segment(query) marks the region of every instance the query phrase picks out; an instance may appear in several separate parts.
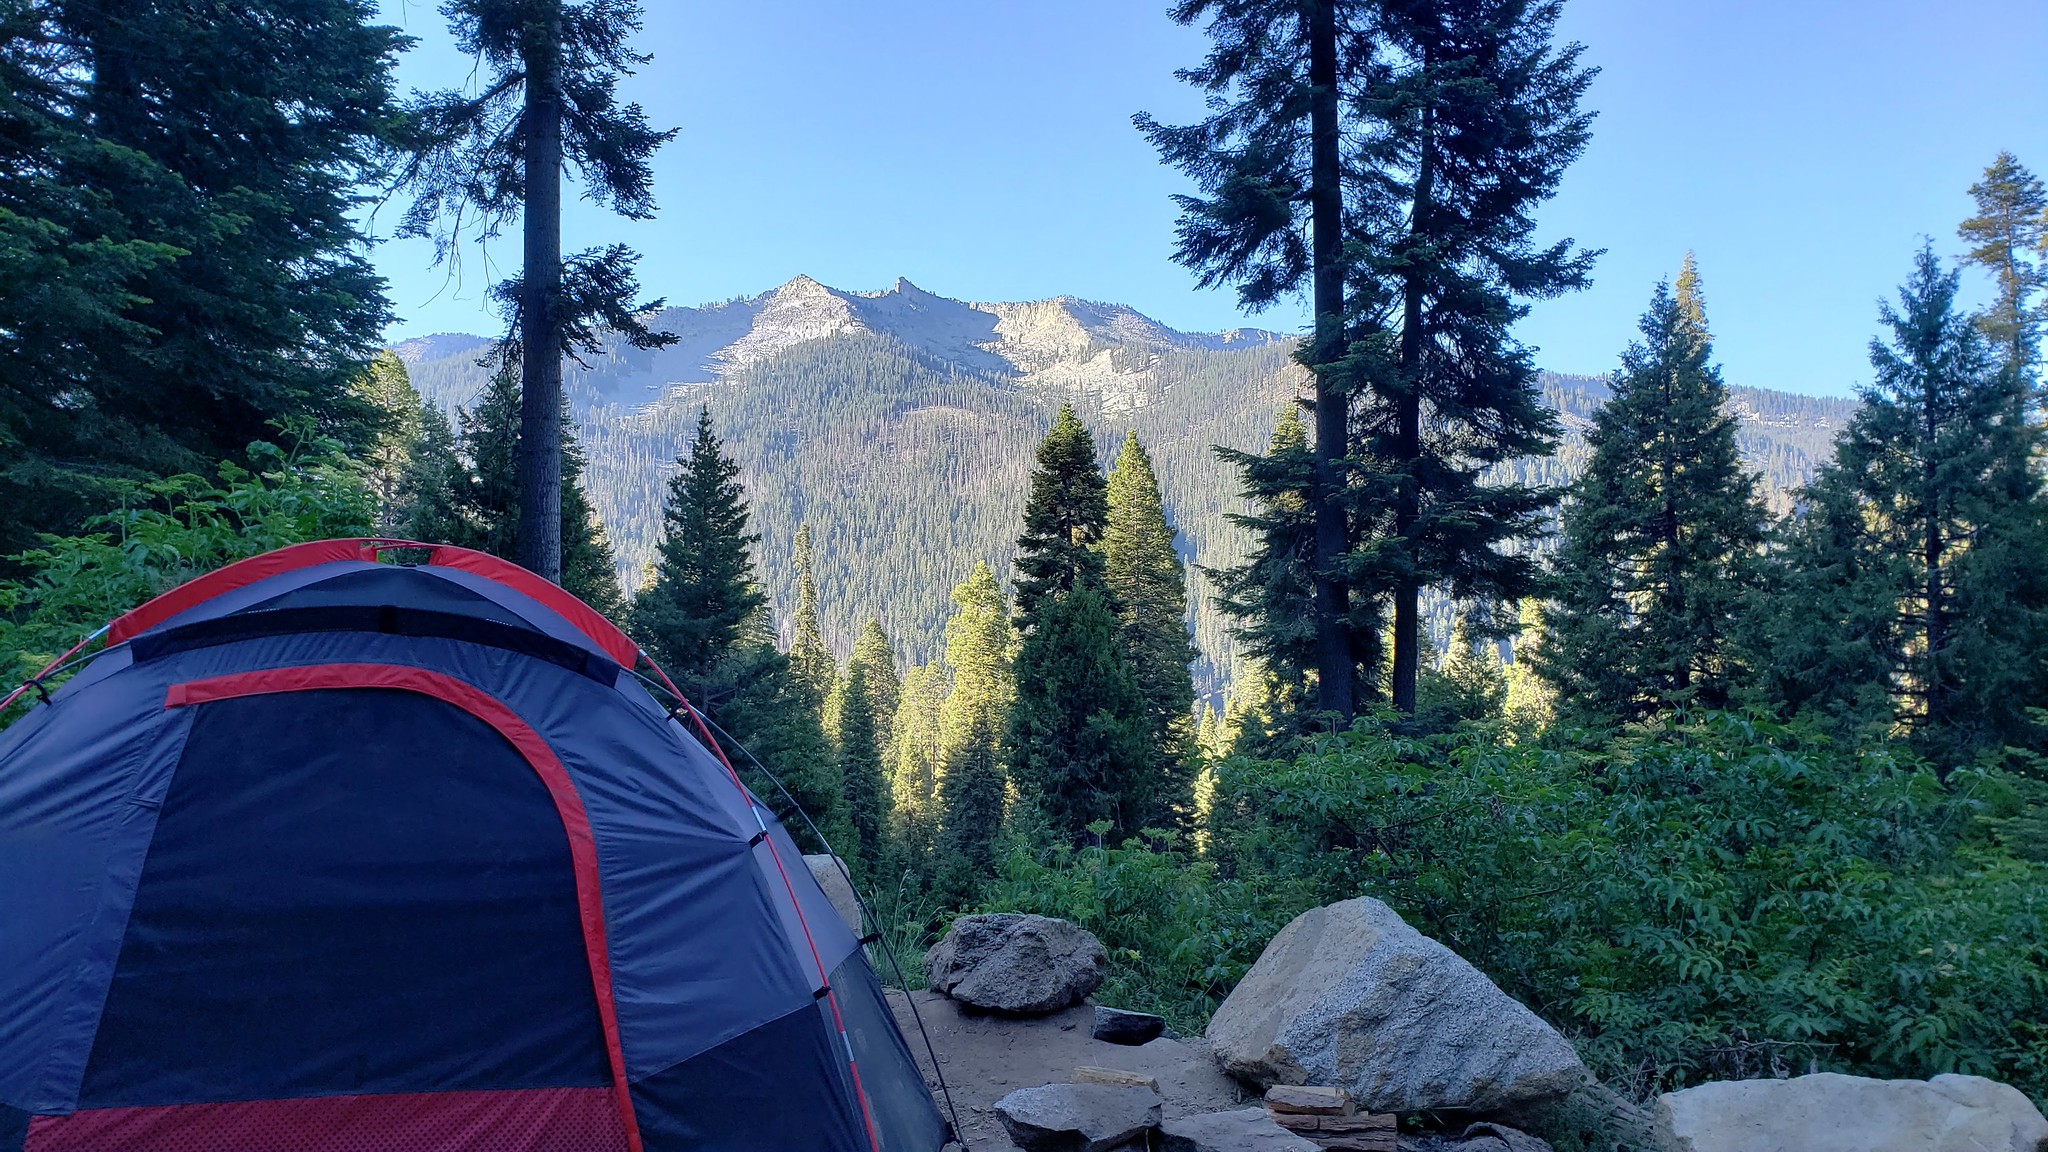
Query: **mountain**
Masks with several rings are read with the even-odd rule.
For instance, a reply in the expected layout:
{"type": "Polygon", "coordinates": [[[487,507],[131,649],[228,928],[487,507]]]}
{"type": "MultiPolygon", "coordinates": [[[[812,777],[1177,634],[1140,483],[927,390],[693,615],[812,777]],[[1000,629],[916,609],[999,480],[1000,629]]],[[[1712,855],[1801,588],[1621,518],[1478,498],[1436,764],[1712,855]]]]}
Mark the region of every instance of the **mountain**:
{"type": "MultiPolygon", "coordinates": [[[[813,526],[826,638],[844,656],[863,620],[878,616],[913,662],[937,657],[950,589],[982,558],[1007,572],[1037,440],[1061,401],[1071,401],[1094,429],[1105,458],[1132,428],[1152,451],[1185,558],[1199,567],[1229,564],[1243,545],[1224,515],[1239,506],[1234,473],[1214,458],[1213,447],[1262,448],[1281,409],[1307,390],[1292,338],[1251,328],[1210,335],[1177,332],[1125,306],[1065,298],[1023,303],[970,303],[937,296],[902,280],[883,292],[846,292],[800,277],[767,294],[694,308],[664,308],[649,322],[678,336],[677,344],[651,352],[618,345],[567,368],[565,382],[590,464],[584,480],[629,572],[638,572],[652,554],[665,482],[704,405],[743,466],[770,596],[780,612],[794,602],[789,553],[799,523],[813,526]]],[[[1742,450],[1775,492],[1804,483],[1855,402],[1736,388],[1732,403],[1743,418],[1742,450]]],[[[451,410],[471,402],[484,383],[484,338],[444,334],[394,344],[422,395],[451,410]]],[[[1556,458],[1521,462],[1511,473],[1538,483],[1562,483],[1584,463],[1583,430],[1608,393],[1602,378],[1543,374],[1542,389],[1567,430],[1556,458]]],[[[1233,647],[1197,571],[1191,624],[1204,655],[1197,682],[1210,690],[1227,680],[1233,647]]]]}

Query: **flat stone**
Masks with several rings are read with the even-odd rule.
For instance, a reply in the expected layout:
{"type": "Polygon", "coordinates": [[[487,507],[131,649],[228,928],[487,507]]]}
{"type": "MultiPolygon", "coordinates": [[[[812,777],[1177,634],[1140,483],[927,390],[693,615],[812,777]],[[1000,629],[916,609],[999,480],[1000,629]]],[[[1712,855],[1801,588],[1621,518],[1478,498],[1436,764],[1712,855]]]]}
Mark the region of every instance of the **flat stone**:
{"type": "Polygon", "coordinates": [[[1307,911],[1278,934],[1213,1017],[1207,1031],[1225,1072],[1263,1089],[1279,1083],[1341,1086],[1361,1108],[1379,1114],[1446,1110],[1498,1116],[1561,1100],[1589,1077],[1570,1042],[1449,949],[1416,931],[1378,900],[1359,898],[1307,911]]]}
{"type": "Polygon", "coordinates": [[[803,858],[813,877],[856,939],[863,937],[860,902],[838,858],[831,854],[810,854],[803,858]]]}
{"type": "Polygon", "coordinates": [[[1110,1152],[1159,1125],[1162,1112],[1162,1097],[1152,1089],[1091,1084],[1051,1084],[1013,1091],[996,1102],[995,1111],[1013,1142],[1027,1152],[1110,1152]]]}
{"type": "Polygon", "coordinates": [[[1096,1005],[1094,1011],[1093,1038],[1104,1042],[1135,1046],[1147,1043],[1163,1034],[1166,1021],[1160,1016],[1096,1005]]]}
{"type": "Polygon", "coordinates": [[[2024,1094],[2008,1085],[1975,1076],[1943,1075],[1927,1080],[1882,1080],[1823,1072],[1794,1078],[1713,1082],[1660,1096],[1657,1113],[1687,1152],[2039,1152],[2048,1142],[2048,1120],[2024,1094]]]}
{"type": "Polygon", "coordinates": [[[1070,1082],[1099,1084],[1117,1087],[1141,1087],[1157,1092],[1161,1089],[1156,1077],[1124,1070],[1091,1066],[1076,1066],[1070,1078],[1070,1082]]]}
{"type": "Polygon", "coordinates": [[[1319,1152],[1319,1145],[1276,1124],[1263,1106],[1197,1115],[1166,1120],[1160,1127],[1164,1152],[1319,1152]]]}
{"type": "Polygon", "coordinates": [[[1107,972],[1108,956],[1097,938],[1070,922],[1036,915],[1007,913],[962,916],[955,920],[942,941],[925,957],[927,986],[962,1003],[985,1011],[1021,1015],[1044,1015],[1077,1004],[1100,986],[1107,972]]]}
{"type": "Polygon", "coordinates": [[[1275,1112],[1341,1116],[1350,1115],[1355,1112],[1355,1105],[1341,1089],[1321,1086],[1274,1085],[1267,1089],[1264,1096],[1265,1105],[1275,1112]]]}

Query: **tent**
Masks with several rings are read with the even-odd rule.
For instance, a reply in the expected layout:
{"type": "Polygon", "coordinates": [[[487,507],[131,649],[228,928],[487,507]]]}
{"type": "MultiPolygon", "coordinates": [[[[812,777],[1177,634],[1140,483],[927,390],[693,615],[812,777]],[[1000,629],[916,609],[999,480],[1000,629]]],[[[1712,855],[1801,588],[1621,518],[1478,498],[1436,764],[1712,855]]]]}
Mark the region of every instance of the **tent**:
{"type": "Polygon", "coordinates": [[[645,656],[610,622],[556,586],[492,556],[446,546],[385,557],[397,542],[344,539],[294,546],[219,569],[134,609],[106,629],[107,649],[0,736],[0,1150],[38,1152],[657,1152],[740,1149],[780,1152],[935,1152],[947,1132],[857,940],[827,901],[774,813],[750,793],[679,696],[667,707],[633,673],[645,656]]]}

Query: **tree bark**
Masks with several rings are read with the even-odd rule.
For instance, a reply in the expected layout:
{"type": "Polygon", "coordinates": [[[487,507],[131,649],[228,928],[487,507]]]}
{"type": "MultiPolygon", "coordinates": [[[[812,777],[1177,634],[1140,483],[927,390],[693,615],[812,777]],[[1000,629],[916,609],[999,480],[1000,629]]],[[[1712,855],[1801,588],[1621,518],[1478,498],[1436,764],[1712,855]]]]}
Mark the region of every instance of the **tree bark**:
{"type": "Polygon", "coordinates": [[[1343,233],[1335,0],[1312,0],[1309,6],[1312,253],[1312,286],[1316,328],[1312,356],[1316,385],[1314,601],[1319,708],[1348,722],[1356,710],[1348,586],[1339,571],[1350,542],[1340,463],[1348,451],[1349,394],[1336,364],[1345,354],[1342,251],[1343,233]]]}
{"type": "Polygon", "coordinates": [[[562,374],[560,348],[562,121],[560,4],[555,2],[527,28],[522,54],[525,72],[523,274],[520,308],[521,374],[521,422],[516,461],[519,490],[519,563],[554,583],[561,579],[562,374]]]}
{"type": "Polygon", "coordinates": [[[1394,595],[1394,646],[1391,689],[1394,706],[1403,713],[1415,712],[1419,661],[1419,580],[1415,568],[1417,556],[1416,537],[1421,516],[1419,484],[1422,453],[1421,431],[1424,336],[1423,304],[1427,282],[1420,264],[1421,241],[1430,226],[1434,170],[1431,113],[1426,109],[1420,113],[1420,147],[1410,223],[1410,254],[1403,289],[1403,315],[1400,345],[1400,392],[1396,408],[1397,430],[1395,450],[1400,476],[1395,497],[1395,535],[1403,544],[1408,565],[1405,573],[1396,581],[1394,595]]]}

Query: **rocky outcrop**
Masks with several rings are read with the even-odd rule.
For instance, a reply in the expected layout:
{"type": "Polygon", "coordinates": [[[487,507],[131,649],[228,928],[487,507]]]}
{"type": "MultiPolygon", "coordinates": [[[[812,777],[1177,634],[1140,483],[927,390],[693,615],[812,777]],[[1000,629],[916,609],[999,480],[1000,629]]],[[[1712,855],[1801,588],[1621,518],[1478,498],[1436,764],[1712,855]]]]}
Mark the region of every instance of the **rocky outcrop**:
{"type": "Polygon", "coordinates": [[[1159,1016],[1097,1005],[1094,1010],[1093,1038],[1110,1043],[1133,1046],[1142,1045],[1162,1035],[1165,1029],[1165,1020],[1159,1016]]]}
{"type": "Polygon", "coordinates": [[[841,863],[836,856],[829,854],[812,854],[804,856],[804,861],[817,883],[856,939],[863,935],[860,903],[841,863]]]}
{"type": "Polygon", "coordinates": [[[1160,1130],[1164,1152],[1320,1152],[1318,1145],[1279,1126],[1263,1106],[1164,1120],[1160,1130]]]}
{"type": "Polygon", "coordinates": [[[1828,1073],[1784,1079],[1713,1082],[1663,1095],[1658,1102],[1658,1113],[1685,1152],[2041,1152],[2048,1147],[2048,1123],[2038,1108],[2015,1088],[1976,1076],[1944,1075],[1928,1080],[1881,1080],[1828,1073]]]}
{"type": "Polygon", "coordinates": [[[1437,1110],[1499,1115],[1556,1102],[1587,1081],[1587,1073],[1568,1041],[1450,950],[1416,931],[1378,900],[1360,898],[1308,911],[1280,931],[1212,1019],[1207,1032],[1225,1071],[1252,1084],[1325,1084],[1344,1088],[1365,1111],[1382,1114],[1437,1110]]]}
{"type": "Polygon", "coordinates": [[[1101,985],[1107,969],[1107,954],[1095,936],[1067,921],[1034,915],[1006,913],[964,916],[956,920],[942,941],[926,957],[925,970],[928,986],[967,1005],[987,1011],[1023,1015],[1046,1014],[1077,1004],[1101,985]]]}
{"type": "Polygon", "coordinates": [[[1111,1152],[1160,1124],[1163,1104],[1159,1093],[1142,1087],[1119,1087],[1084,1083],[1080,1084],[1052,1084],[1016,1090],[997,1101],[994,1109],[1014,1144],[1028,1152],[1111,1152]]]}

